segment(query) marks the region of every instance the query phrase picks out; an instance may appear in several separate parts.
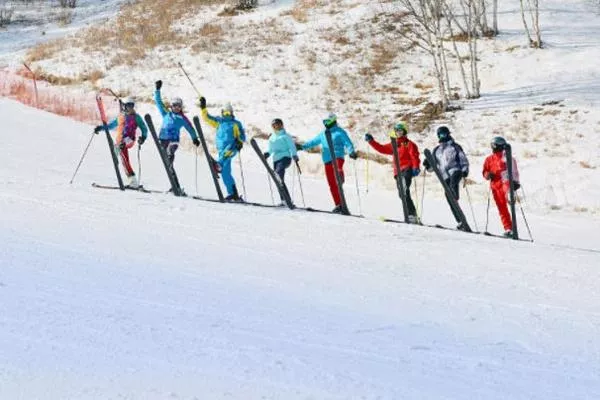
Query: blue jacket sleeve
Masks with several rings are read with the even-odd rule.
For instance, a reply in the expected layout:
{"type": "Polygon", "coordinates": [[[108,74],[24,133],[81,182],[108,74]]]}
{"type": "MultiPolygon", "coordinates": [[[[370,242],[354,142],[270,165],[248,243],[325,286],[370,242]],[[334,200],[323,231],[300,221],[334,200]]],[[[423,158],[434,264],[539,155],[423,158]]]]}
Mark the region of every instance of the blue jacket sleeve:
{"type": "Polygon", "coordinates": [[[154,100],[160,114],[164,117],[167,113],[166,107],[165,107],[163,102],[162,101],[161,94],[159,90],[155,90],[154,95],[154,100]]]}
{"type": "Polygon", "coordinates": [[[184,127],[188,132],[193,141],[194,140],[198,139],[198,137],[192,125],[186,116],[185,118],[184,116],[184,127]]]}
{"type": "Polygon", "coordinates": [[[107,126],[109,130],[114,130],[118,125],[118,117],[108,123],[107,126]]]}
{"type": "Polygon", "coordinates": [[[245,130],[243,126],[239,121],[237,124],[239,128],[238,127],[239,131],[240,137],[239,137],[242,142],[246,142],[246,137],[245,130]]]}
{"type": "Polygon", "coordinates": [[[286,134],[286,143],[287,141],[289,151],[291,156],[293,157],[297,156],[297,152],[295,144],[292,138],[289,134],[286,134]]]}
{"type": "Polygon", "coordinates": [[[349,136],[345,130],[343,129],[341,129],[344,146],[346,150],[347,150],[349,154],[354,152],[355,150],[352,141],[350,140],[349,136]]]}
{"type": "Polygon", "coordinates": [[[304,143],[302,147],[303,149],[307,150],[322,144],[322,138],[321,140],[322,134],[323,133],[320,133],[312,139],[304,143]]]}

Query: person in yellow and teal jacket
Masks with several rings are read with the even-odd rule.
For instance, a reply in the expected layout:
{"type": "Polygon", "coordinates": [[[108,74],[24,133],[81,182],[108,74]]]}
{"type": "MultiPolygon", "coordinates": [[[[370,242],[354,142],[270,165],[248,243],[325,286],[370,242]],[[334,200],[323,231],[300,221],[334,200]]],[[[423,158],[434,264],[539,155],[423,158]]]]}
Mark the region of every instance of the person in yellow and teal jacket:
{"type": "Polygon", "coordinates": [[[286,189],[284,178],[286,169],[291,165],[292,160],[298,162],[296,146],[291,136],[285,131],[283,121],[279,118],[275,118],[272,122],[272,126],[273,132],[269,138],[268,147],[268,151],[264,153],[264,157],[267,159],[271,157],[273,164],[273,169],[280,179],[286,189]]]}
{"type": "Polygon", "coordinates": [[[208,113],[206,105],[206,99],[203,97],[199,97],[199,105],[203,119],[212,127],[216,129],[216,137],[215,141],[218,153],[218,158],[216,161],[216,169],[221,175],[228,194],[225,200],[232,201],[237,201],[241,200],[233,177],[231,164],[234,157],[240,152],[246,139],[245,131],[242,123],[235,118],[231,104],[227,104],[221,111],[221,116],[214,116],[208,113]]]}
{"type": "MultiPolygon", "coordinates": [[[[115,147],[119,152],[123,167],[128,178],[128,187],[137,188],[139,184],[134,171],[131,165],[129,155],[129,149],[134,146],[136,139],[136,132],[139,127],[141,134],[138,140],[140,147],[147,138],[147,127],[143,119],[135,110],[135,103],[134,99],[130,97],[126,97],[121,102],[122,106],[122,110],[118,117],[111,121],[107,126],[109,130],[116,129],[115,147]]],[[[98,133],[105,128],[103,125],[96,126],[93,132],[98,133]]]]}
{"type": "Polygon", "coordinates": [[[307,150],[317,146],[321,146],[322,157],[325,167],[325,173],[330,190],[335,206],[333,212],[338,213],[342,213],[341,200],[333,168],[337,168],[344,183],[344,173],[343,168],[345,160],[345,155],[348,154],[351,159],[357,159],[358,155],[346,131],[337,125],[337,118],[335,114],[331,113],[323,122],[325,129],[316,136],[299,147],[300,150],[307,150]],[[334,148],[335,162],[332,159],[328,144],[325,135],[326,131],[330,131],[334,148]]]}
{"type": "Polygon", "coordinates": [[[183,112],[183,103],[182,99],[177,97],[172,99],[169,109],[163,103],[161,95],[162,81],[160,80],[155,82],[154,100],[159,112],[163,119],[159,137],[160,144],[164,148],[171,165],[174,161],[175,153],[178,148],[180,139],[180,132],[183,127],[187,130],[195,146],[198,147],[200,144],[198,137],[190,121],[183,112]]]}

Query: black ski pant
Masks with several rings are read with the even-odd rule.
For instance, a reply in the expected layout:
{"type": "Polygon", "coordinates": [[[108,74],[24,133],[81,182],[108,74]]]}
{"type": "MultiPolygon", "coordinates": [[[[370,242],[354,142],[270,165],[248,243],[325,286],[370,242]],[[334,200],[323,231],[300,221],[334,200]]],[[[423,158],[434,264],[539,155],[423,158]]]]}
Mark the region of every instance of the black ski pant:
{"type": "MultiPolygon", "coordinates": [[[[445,181],[448,185],[454,196],[457,201],[459,200],[459,184],[461,180],[462,176],[461,171],[455,171],[450,177],[445,179],[445,181]]],[[[452,206],[452,204],[446,193],[446,198],[451,210],[454,217],[457,223],[462,223],[458,213],[456,211],[452,206]]]]}
{"type": "MultiPolygon", "coordinates": [[[[284,180],[286,170],[291,164],[292,159],[289,157],[285,157],[283,158],[278,160],[274,162],[273,167],[276,174],[280,177],[283,188],[286,191],[288,191],[287,187],[284,180]]],[[[284,200],[282,193],[281,195],[280,193],[280,197],[283,202],[284,200]]]]}
{"type": "Polygon", "coordinates": [[[161,145],[163,148],[171,165],[173,164],[175,156],[175,152],[177,151],[179,144],[179,143],[174,141],[162,139],[160,141],[161,145]]]}
{"type": "MultiPolygon", "coordinates": [[[[409,169],[401,172],[401,176],[403,177],[405,192],[406,201],[409,215],[413,216],[417,215],[415,206],[411,196],[410,189],[412,182],[413,177],[412,170],[409,169]]],[[[396,181],[399,178],[397,174],[395,177],[396,181]]]]}

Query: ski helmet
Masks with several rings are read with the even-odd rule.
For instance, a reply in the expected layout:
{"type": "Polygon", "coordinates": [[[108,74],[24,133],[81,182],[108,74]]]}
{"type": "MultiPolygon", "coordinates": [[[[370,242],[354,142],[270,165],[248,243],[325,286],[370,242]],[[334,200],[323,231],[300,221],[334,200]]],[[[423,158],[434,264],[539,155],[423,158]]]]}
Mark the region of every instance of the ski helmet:
{"type": "Polygon", "coordinates": [[[402,121],[397,123],[394,126],[394,131],[397,133],[408,134],[407,125],[405,122],[402,121]]]}
{"type": "Polygon", "coordinates": [[[439,128],[438,126],[436,133],[438,138],[441,143],[450,139],[450,135],[451,133],[448,127],[446,126],[440,126],[439,128]]]}
{"type": "Polygon", "coordinates": [[[222,110],[221,109],[222,116],[233,116],[233,108],[231,104],[231,103],[228,102],[222,110]]]}
{"type": "Polygon", "coordinates": [[[183,102],[181,98],[180,97],[176,97],[172,99],[171,104],[172,107],[176,106],[183,107],[183,102]]]}
{"type": "Polygon", "coordinates": [[[283,126],[283,122],[280,118],[276,118],[274,119],[273,119],[271,124],[272,126],[276,125],[280,125],[283,126]]]}
{"type": "Polygon", "coordinates": [[[491,141],[491,147],[494,152],[504,150],[507,144],[506,140],[502,137],[498,136],[491,141]]]}
{"type": "Polygon", "coordinates": [[[133,108],[135,105],[135,100],[133,99],[134,98],[129,96],[122,99],[122,103],[124,107],[129,107],[133,108]]]}
{"type": "Polygon", "coordinates": [[[329,113],[327,117],[323,120],[323,123],[326,128],[330,128],[334,126],[337,122],[337,117],[335,113],[329,113]]]}

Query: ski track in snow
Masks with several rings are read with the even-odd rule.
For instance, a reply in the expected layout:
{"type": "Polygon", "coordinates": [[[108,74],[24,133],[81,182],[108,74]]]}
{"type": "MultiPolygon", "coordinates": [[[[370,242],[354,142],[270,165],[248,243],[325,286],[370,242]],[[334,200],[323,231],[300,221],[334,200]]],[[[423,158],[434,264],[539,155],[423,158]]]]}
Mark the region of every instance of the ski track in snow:
{"type": "MultiPolygon", "coordinates": [[[[92,128],[0,98],[0,116],[4,122],[6,157],[0,170],[0,242],[0,398],[96,398],[159,399],[170,398],[319,399],[377,398],[386,399],[592,399],[600,397],[600,364],[599,253],[554,246],[551,235],[533,244],[383,222],[313,213],[202,202],[166,195],[93,189],[90,182],[114,183],[104,135],[96,137],[73,186],[67,183],[92,128]],[[24,136],[37,131],[34,144],[24,136]]],[[[269,203],[265,174],[247,150],[243,151],[249,199],[269,203]]],[[[146,187],[167,188],[167,180],[151,141],[142,149],[143,180],[146,187]]],[[[309,203],[322,209],[331,206],[323,183],[306,179],[303,186],[309,203]]],[[[193,186],[194,156],[182,149],[175,162],[188,193],[193,186]]],[[[200,155],[200,195],[213,196],[210,179],[200,155]]],[[[562,221],[534,215],[535,230],[542,232],[562,221]]],[[[376,193],[369,195],[379,214],[398,211],[397,198],[392,207],[375,201],[376,193]]],[[[581,220],[573,232],[591,232],[596,224],[581,220]]],[[[575,247],[580,239],[574,235],[559,244],[575,247]]],[[[348,191],[351,208],[355,204],[350,185],[348,191]]],[[[449,214],[440,201],[435,208],[449,214]]]]}

